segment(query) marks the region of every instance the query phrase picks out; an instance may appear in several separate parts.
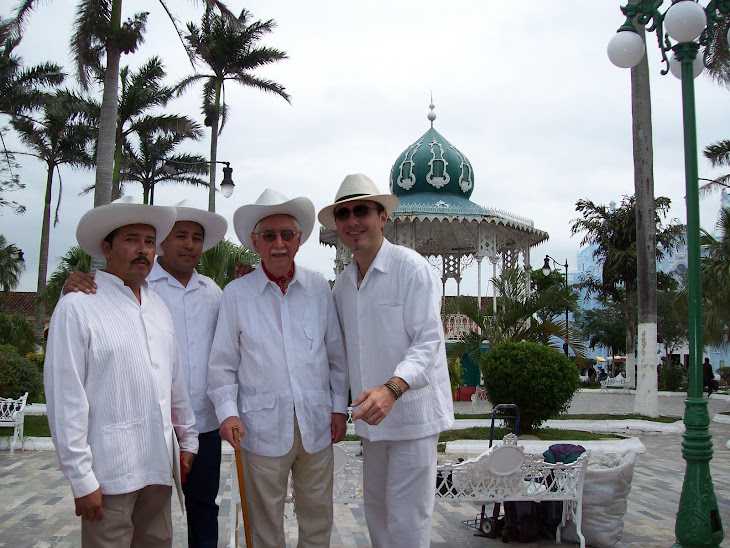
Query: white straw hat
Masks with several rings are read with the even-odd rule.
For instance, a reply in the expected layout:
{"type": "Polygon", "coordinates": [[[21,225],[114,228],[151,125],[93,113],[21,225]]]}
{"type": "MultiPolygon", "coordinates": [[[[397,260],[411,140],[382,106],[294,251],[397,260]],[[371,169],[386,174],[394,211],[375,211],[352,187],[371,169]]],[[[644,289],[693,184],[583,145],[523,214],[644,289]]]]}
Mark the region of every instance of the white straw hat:
{"type": "Polygon", "coordinates": [[[337,192],[334,203],[324,208],[319,212],[318,217],[319,222],[324,226],[331,229],[336,229],[334,217],[334,209],[342,203],[359,200],[365,200],[377,202],[384,207],[388,215],[392,214],[398,206],[399,202],[397,197],[391,194],[382,194],[372,180],[363,174],[352,174],[345,177],[337,192]]]}
{"type": "MultiPolygon", "coordinates": [[[[173,205],[176,212],[176,221],[189,221],[197,223],[203,227],[204,233],[204,238],[202,251],[204,252],[213,247],[223,239],[226,233],[228,226],[226,219],[222,216],[218,214],[204,210],[192,207],[187,199],[173,205]]],[[[163,240],[157,239],[157,251],[158,255],[164,255],[160,245],[163,240]]]]}

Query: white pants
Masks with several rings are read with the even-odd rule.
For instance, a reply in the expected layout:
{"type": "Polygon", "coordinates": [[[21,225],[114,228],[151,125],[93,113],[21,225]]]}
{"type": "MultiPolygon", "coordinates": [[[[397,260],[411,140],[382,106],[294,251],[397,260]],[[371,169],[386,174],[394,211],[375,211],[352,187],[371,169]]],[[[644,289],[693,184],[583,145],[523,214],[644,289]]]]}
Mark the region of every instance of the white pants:
{"type": "Polygon", "coordinates": [[[373,548],[425,548],[430,545],[431,523],[435,497],[438,434],[414,440],[372,442],[363,438],[363,479],[365,515],[373,548]]]}

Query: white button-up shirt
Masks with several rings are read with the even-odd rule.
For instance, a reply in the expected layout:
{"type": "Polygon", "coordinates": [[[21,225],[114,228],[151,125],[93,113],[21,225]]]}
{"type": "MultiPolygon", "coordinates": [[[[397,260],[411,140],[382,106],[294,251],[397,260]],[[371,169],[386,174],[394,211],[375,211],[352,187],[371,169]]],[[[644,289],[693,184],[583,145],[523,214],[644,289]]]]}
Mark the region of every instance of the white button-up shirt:
{"type": "Polygon", "coordinates": [[[221,422],[231,416],[240,416],[244,426],[242,444],[246,450],[265,456],[282,456],[290,450],[293,444],[295,409],[305,451],[311,454],[323,450],[331,443],[332,412],[346,413],[348,401],[347,365],[341,331],[328,282],[319,274],[297,265],[295,274],[284,296],[276,284],[268,279],[262,268],[229,283],[224,290],[209,365],[208,382],[210,396],[215,405],[218,418],[221,422]]]}
{"type": "Polygon", "coordinates": [[[356,433],[372,441],[416,439],[433,435],[449,428],[453,422],[453,406],[445,352],[444,335],[441,318],[441,287],[430,264],[413,250],[393,245],[385,238],[358,291],[357,284],[357,263],[353,260],[337,279],[333,291],[345,338],[353,400],[364,391],[383,384],[394,376],[402,378],[410,387],[394,405],[384,420],[378,426],[371,426],[360,420],[356,421],[356,433]]]}
{"type": "Polygon", "coordinates": [[[219,426],[214,407],[207,393],[207,369],[209,356],[215,330],[222,291],[212,279],[194,271],[186,286],[182,285],[176,278],[165,270],[156,260],[147,279],[150,288],[162,298],[169,310],[172,317],[181,358],[181,362],[196,419],[195,429],[202,433],[217,430],[219,426]]]}
{"type": "Polygon", "coordinates": [[[173,427],[183,451],[198,452],[197,433],[193,427],[195,421],[180,364],[172,319],[161,298],[142,284],[140,303],[130,289],[117,277],[100,271],[96,273],[96,294],[70,293],[60,300],[51,318],[44,370],[48,420],[62,471],[70,482],[74,498],[82,497],[100,488],[107,495],[129,493],[148,485],[172,485],[173,427]]]}

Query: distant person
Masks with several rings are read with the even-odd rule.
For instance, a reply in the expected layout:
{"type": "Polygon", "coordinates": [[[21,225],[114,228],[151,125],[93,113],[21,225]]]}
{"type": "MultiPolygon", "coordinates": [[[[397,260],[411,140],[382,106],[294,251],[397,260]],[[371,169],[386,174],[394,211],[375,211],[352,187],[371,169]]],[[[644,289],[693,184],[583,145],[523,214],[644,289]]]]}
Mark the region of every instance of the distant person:
{"type": "Polygon", "coordinates": [[[710,397],[713,391],[713,384],[714,375],[712,367],[710,363],[709,358],[705,358],[702,368],[703,376],[703,386],[707,388],[708,398],[710,397]]]}
{"type": "Polygon", "coordinates": [[[589,382],[595,382],[597,375],[596,371],[593,364],[590,364],[587,370],[587,375],[589,382]]]}

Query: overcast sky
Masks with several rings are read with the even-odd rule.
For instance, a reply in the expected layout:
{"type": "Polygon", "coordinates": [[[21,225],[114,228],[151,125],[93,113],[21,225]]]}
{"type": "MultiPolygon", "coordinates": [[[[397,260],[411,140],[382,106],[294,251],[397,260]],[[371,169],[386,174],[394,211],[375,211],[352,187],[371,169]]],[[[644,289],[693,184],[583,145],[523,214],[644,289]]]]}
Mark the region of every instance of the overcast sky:
{"type": "MultiPolygon", "coordinates": [[[[551,239],[531,251],[533,267],[539,268],[546,253],[574,268],[580,239],[569,234],[578,198],[606,204],[633,193],[629,72],[612,66],[606,55],[606,45],[624,19],[615,0],[528,0],[509,2],[412,0],[322,1],[228,0],[233,12],[246,7],[256,19],[274,19],[278,25],[263,44],[285,50],[290,58],[257,73],[281,83],[292,98],[291,106],[279,97],[229,83],[225,90],[230,117],[219,140],[218,159],[231,162],[236,189],[231,199],[217,197],[217,210],[230,221],[237,206],[254,201],[267,186],[291,196],[307,195],[318,210],[330,203],[345,174],[362,172],[374,179],[382,191],[387,191],[390,168],[398,155],[430,127],[426,117],[431,95],[436,108],[435,128],[472,161],[475,177],[474,202],[532,219],[537,227],[548,232],[551,239]]],[[[671,75],[663,76],[655,34],[648,35],[654,136],[655,194],[672,198],[671,218],[686,221],[680,82],[671,75]]],[[[35,159],[19,157],[25,189],[8,196],[28,207],[21,217],[5,209],[0,217],[0,233],[24,250],[27,267],[18,290],[35,291],[45,177],[44,166],[35,159]]],[[[18,51],[26,65],[52,60],[72,70],[68,47],[76,0],[43,1],[31,18],[18,51]]],[[[124,17],[147,8],[150,12],[145,43],[134,55],[122,57],[122,64],[137,67],[154,54],[163,58],[170,85],[193,70],[168,19],[155,1],[124,0],[124,17]]],[[[93,173],[62,168],[63,194],[59,225],[52,229],[48,275],[74,241],[77,221],[94,201],[76,194],[93,181],[93,173]]],[[[701,76],[696,82],[698,141],[700,148],[730,136],[730,91],[701,76]]],[[[334,250],[319,245],[316,230],[296,259],[332,279],[334,250]]],[[[187,196],[196,207],[207,208],[207,190],[159,185],[154,196],[157,204],[171,204],[187,196]]],[[[168,105],[167,111],[189,115],[202,123],[199,86],[168,105]]],[[[720,198],[717,194],[701,201],[701,225],[710,230],[715,224],[720,198]]],[[[194,2],[175,0],[167,3],[183,22],[199,20],[200,9],[194,2]]],[[[476,264],[465,272],[462,294],[476,294],[476,264]]],[[[186,144],[187,151],[208,155],[209,131],[203,141],[186,144]]],[[[700,177],[714,178],[721,173],[700,158],[700,177]]],[[[0,8],[1,15],[10,16],[14,2],[5,0],[0,8]]],[[[127,185],[127,193],[142,198],[140,185],[127,185]]],[[[57,199],[58,181],[54,183],[53,206],[57,199]]],[[[446,293],[456,293],[453,280],[446,293]]],[[[237,242],[231,225],[228,235],[237,242]]]]}

